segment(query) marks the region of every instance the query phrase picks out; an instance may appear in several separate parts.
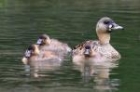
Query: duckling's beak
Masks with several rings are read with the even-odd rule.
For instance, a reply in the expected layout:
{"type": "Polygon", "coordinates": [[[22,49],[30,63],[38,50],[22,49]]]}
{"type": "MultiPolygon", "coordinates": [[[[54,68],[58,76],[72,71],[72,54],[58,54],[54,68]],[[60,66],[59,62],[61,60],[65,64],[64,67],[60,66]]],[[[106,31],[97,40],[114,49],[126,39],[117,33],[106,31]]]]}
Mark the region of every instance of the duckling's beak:
{"type": "Polygon", "coordinates": [[[29,50],[26,50],[25,55],[25,57],[29,58],[31,56],[31,52],[33,51],[29,50]]]}
{"type": "Polygon", "coordinates": [[[86,56],[90,56],[91,52],[91,48],[88,46],[85,47],[84,55],[86,56]]]}
{"type": "Polygon", "coordinates": [[[109,24],[108,28],[109,26],[109,31],[114,30],[124,29],[123,28],[123,27],[115,23],[113,23],[109,24]]]}
{"type": "Polygon", "coordinates": [[[38,39],[37,42],[38,45],[41,45],[43,40],[42,39],[38,39]]]}
{"type": "Polygon", "coordinates": [[[26,50],[25,55],[22,59],[23,64],[27,65],[28,63],[28,59],[31,55],[31,51],[30,50],[26,50]]]}

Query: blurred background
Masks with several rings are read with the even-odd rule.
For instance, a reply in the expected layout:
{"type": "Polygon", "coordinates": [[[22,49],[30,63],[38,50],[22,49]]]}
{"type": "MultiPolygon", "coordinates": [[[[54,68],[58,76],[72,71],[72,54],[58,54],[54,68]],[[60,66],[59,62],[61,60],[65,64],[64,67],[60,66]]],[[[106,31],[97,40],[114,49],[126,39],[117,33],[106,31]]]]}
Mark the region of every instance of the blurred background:
{"type": "Polygon", "coordinates": [[[65,92],[112,92],[136,92],[140,91],[139,86],[140,88],[140,57],[139,59],[140,53],[140,0],[0,0],[0,91],[3,92],[65,92]],[[111,17],[114,21],[126,29],[122,31],[113,32],[112,35],[111,44],[121,53],[122,57],[118,65],[109,72],[110,75],[107,83],[104,85],[108,86],[102,90],[96,82],[94,78],[91,79],[87,82],[84,81],[79,71],[73,70],[72,62],[70,57],[67,58],[62,65],[59,70],[47,73],[46,71],[47,77],[39,78],[35,78],[25,75],[25,71],[24,66],[21,61],[24,52],[29,45],[36,42],[37,39],[40,34],[44,33],[48,34],[52,38],[59,39],[60,41],[68,43],[72,48],[77,44],[83,41],[91,39],[96,39],[95,27],[98,20],[104,16],[111,17]]]}

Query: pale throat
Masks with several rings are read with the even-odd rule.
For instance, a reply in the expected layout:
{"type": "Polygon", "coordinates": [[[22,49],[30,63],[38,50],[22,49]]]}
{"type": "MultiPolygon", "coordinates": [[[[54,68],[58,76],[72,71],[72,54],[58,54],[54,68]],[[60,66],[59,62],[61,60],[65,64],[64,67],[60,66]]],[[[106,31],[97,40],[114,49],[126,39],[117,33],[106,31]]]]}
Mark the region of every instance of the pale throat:
{"type": "Polygon", "coordinates": [[[105,44],[109,44],[110,42],[110,33],[104,32],[97,32],[97,34],[100,44],[105,45],[105,44]]]}
{"type": "Polygon", "coordinates": [[[35,50],[33,54],[35,55],[39,55],[40,51],[38,47],[36,45],[35,50]]]}

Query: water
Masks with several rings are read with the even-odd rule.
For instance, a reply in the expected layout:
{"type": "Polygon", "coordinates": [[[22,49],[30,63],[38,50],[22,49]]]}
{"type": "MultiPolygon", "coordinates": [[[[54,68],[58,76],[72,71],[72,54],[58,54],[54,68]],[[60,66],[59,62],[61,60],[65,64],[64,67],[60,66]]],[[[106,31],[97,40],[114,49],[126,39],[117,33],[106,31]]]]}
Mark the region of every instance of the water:
{"type": "Polygon", "coordinates": [[[140,49],[140,34],[139,30],[140,18],[140,11],[139,0],[46,0],[0,0],[0,62],[0,92],[57,92],[92,92],[138,92],[140,84],[140,71],[139,67],[140,63],[139,53],[140,49]],[[30,44],[35,42],[39,35],[43,33],[46,33],[52,37],[68,43],[72,47],[81,42],[90,39],[96,39],[95,31],[94,31],[96,23],[100,17],[108,16],[114,19],[116,22],[125,27],[125,31],[119,31],[112,33],[112,38],[111,42],[114,47],[121,53],[122,57],[118,65],[114,68],[108,69],[105,73],[109,74],[109,78],[105,80],[103,79],[98,79],[98,75],[95,75],[95,77],[90,79],[87,81],[88,78],[84,78],[79,71],[76,71],[72,65],[70,57],[68,57],[59,69],[55,71],[51,72],[44,72],[46,76],[45,77],[37,78],[31,77],[27,75],[21,60],[24,51],[30,44]]]}

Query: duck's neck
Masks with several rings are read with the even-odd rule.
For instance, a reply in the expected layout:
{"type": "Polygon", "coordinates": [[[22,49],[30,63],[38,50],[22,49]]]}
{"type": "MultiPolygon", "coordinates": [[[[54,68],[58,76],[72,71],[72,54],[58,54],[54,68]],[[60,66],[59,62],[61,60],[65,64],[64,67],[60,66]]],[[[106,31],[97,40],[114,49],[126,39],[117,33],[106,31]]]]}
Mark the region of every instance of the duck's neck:
{"type": "Polygon", "coordinates": [[[101,45],[109,44],[110,42],[110,33],[98,32],[97,33],[97,34],[99,41],[101,45]]]}

